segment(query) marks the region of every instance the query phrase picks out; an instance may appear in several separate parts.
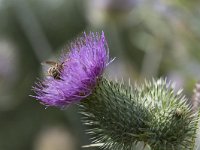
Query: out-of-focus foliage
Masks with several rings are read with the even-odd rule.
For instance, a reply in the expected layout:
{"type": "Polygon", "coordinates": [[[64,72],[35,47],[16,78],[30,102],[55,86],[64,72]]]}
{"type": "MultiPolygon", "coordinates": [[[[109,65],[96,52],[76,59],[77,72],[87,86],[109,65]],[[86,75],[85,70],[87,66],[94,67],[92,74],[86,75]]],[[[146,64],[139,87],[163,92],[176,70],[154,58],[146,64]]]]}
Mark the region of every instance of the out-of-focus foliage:
{"type": "MultiPolygon", "coordinates": [[[[28,96],[32,94],[31,88],[36,78],[42,74],[41,62],[51,59],[56,60],[61,52],[62,47],[71,41],[83,31],[99,31],[104,30],[106,35],[111,53],[111,57],[116,57],[115,61],[111,64],[107,71],[108,76],[120,78],[123,77],[127,82],[129,77],[131,81],[163,76],[177,83],[176,88],[184,88],[184,93],[191,97],[193,85],[200,77],[200,9],[200,2],[196,1],[174,0],[84,0],[0,0],[0,149],[7,150],[25,150],[29,149],[38,150],[45,150],[45,146],[41,146],[42,141],[48,134],[62,137],[67,140],[73,141],[71,146],[75,149],[80,149],[80,145],[89,143],[81,125],[79,117],[76,107],[71,107],[63,111],[53,108],[44,109],[38,102],[28,96]]],[[[54,138],[49,138],[49,143],[54,138]]],[[[62,142],[57,145],[62,146],[62,142]]]]}

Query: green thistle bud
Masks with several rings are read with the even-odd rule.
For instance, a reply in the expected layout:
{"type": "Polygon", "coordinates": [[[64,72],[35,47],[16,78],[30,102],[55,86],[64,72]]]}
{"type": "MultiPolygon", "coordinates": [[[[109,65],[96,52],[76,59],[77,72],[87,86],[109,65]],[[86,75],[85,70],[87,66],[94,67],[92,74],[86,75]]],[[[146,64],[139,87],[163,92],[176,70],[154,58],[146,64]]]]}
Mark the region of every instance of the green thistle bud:
{"type": "Polygon", "coordinates": [[[141,86],[137,86],[133,88],[131,86],[127,86],[109,81],[105,79],[102,79],[94,90],[92,95],[91,95],[85,100],[81,102],[81,112],[83,115],[83,122],[88,128],[88,133],[92,135],[92,139],[93,143],[103,143],[102,149],[123,150],[130,150],[134,149],[136,144],[142,142],[146,145],[150,146],[152,150],[172,150],[193,149],[195,136],[196,134],[198,120],[199,116],[191,110],[191,106],[187,103],[187,99],[181,94],[181,91],[175,93],[171,85],[164,80],[160,79],[157,81],[145,82],[145,84],[141,86]]]}

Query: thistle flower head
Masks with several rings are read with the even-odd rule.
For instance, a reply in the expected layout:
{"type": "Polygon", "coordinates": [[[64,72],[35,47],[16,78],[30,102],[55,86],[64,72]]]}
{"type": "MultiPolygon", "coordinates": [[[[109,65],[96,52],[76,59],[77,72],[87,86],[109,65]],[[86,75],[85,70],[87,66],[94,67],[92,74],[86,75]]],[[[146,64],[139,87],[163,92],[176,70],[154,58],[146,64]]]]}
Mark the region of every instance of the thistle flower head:
{"type": "Polygon", "coordinates": [[[60,68],[57,70],[59,74],[59,78],[58,79],[53,76],[47,77],[41,82],[36,84],[34,90],[36,94],[35,98],[41,101],[44,105],[49,106],[65,107],[72,103],[79,101],[91,94],[93,88],[97,83],[98,80],[102,75],[106,66],[109,64],[109,60],[108,48],[103,31],[101,35],[97,33],[90,33],[87,35],[86,33],[81,37],[71,44],[70,48],[68,53],[62,55],[60,62],[60,68]]]}

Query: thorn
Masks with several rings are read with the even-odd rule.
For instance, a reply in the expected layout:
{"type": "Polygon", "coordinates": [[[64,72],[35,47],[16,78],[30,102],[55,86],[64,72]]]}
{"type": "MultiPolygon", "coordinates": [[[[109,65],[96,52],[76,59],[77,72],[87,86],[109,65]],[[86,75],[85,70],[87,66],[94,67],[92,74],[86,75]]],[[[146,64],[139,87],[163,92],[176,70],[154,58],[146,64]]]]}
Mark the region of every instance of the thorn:
{"type": "Polygon", "coordinates": [[[82,146],[82,148],[87,148],[96,147],[100,147],[104,145],[104,143],[97,143],[95,144],[91,144],[82,146]]]}

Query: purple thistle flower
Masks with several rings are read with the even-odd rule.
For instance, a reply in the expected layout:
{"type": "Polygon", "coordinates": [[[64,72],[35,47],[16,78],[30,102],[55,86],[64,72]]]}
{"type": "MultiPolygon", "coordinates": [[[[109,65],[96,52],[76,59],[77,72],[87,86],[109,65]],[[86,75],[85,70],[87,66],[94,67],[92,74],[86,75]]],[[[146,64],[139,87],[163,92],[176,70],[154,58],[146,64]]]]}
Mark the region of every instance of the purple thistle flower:
{"type": "Polygon", "coordinates": [[[106,40],[105,39],[103,31],[102,34],[94,33],[89,33],[87,36],[84,32],[84,36],[79,38],[74,42],[70,45],[70,50],[67,54],[63,54],[61,58],[60,63],[62,66],[60,70],[59,77],[58,79],[54,78],[53,76],[47,77],[41,82],[37,83],[34,89],[36,94],[35,98],[41,101],[41,103],[47,106],[65,107],[71,104],[79,101],[83,99],[91,94],[93,89],[97,83],[99,78],[101,77],[106,67],[109,63],[109,52],[106,40]]]}

